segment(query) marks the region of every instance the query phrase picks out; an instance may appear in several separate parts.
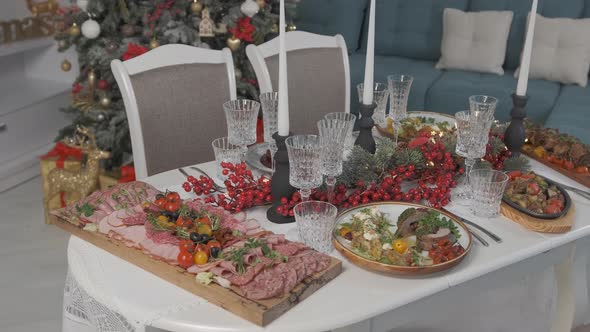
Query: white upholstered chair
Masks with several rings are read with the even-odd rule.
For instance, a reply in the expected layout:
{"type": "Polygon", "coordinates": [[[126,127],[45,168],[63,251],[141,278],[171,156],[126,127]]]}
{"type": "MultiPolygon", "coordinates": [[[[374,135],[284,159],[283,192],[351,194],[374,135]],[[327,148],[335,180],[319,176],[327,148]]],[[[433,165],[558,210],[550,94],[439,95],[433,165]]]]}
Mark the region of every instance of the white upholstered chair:
{"type": "MultiPolygon", "coordinates": [[[[293,31],[285,34],[285,39],[287,51],[288,75],[290,122],[290,130],[297,134],[317,133],[316,123],[327,113],[334,112],[350,112],[350,72],[348,55],[345,41],[341,35],[327,36],[300,31],[293,31]]],[[[278,62],[279,42],[278,37],[258,46],[252,44],[247,46],[246,53],[255,71],[261,92],[278,91],[278,62]]]]}
{"type": "Polygon", "coordinates": [[[237,98],[234,68],[232,54],[228,48],[218,51],[177,44],[172,44],[159,47],[135,58],[126,61],[112,60],[111,68],[122,95],[128,120],[132,144],[134,162],[137,178],[141,179],[154,174],[171,169],[212,160],[214,159],[211,143],[214,138],[225,136],[227,131],[222,105],[225,101],[237,98]]]}

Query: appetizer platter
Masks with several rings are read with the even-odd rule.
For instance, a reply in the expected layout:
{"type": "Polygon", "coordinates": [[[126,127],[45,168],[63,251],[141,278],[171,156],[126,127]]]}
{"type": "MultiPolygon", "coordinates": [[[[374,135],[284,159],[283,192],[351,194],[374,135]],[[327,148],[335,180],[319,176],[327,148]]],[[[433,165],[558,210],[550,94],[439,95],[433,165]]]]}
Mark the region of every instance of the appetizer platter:
{"type": "Polygon", "coordinates": [[[522,149],[523,153],[564,175],[590,188],[590,147],[574,137],[566,134],[560,133],[555,129],[541,127],[528,122],[526,132],[527,140],[522,149]]]}
{"type": "MultiPolygon", "coordinates": [[[[427,133],[431,135],[439,135],[454,132],[455,128],[455,118],[449,115],[440,113],[418,111],[416,112],[408,112],[408,117],[401,122],[402,124],[399,132],[398,139],[402,141],[406,141],[419,136],[423,133],[427,133]]],[[[395,137],[392,119],[388,117],[386,120],[386,126],[382,127],[376,126],[376,127],[380,134],[386,137],[393,138],[395,137]]]]}
{"type": "Polygon", "coordinates": [[[471,235],[465,225],[451,215],[436,209],[416,204],[396,202],[383,203],[361,206],[342,212],[337,219],[333,234],[335,246],[342,254],[354,263],[364,268],[396,275],[423,275],[446,270],[460,263],[469,252],[472,245],[471,235]]]}
{"type": "Polygon", "coordinates": [[[513,171],[508,173],[509,180],[503,196],[503,201],[511,207],[532,217],[542,219],[550,220],[559,218],[566,215],[571,206],[571,200],[568,193],[563,189],[549,180],[532,172],[527,172],[513,171]]]}
{"type": "Polygon", "coordinates": [[[302,243],[289,241],[284,236],[262,229],[256,220],[247,218],[244,212],[234,214],[206,204],[199,200],[182,200],[177,192],[161,192],[149,185],[141,182],[132,182],[115,186],[104,191],[97,191],[86,198],[65,208],[52,211],[52,220],[55,225],[101,248],[229,311],[262,327],[275,319],[341,273],[342,268],[339,260],[313,250],[302,243]]]}

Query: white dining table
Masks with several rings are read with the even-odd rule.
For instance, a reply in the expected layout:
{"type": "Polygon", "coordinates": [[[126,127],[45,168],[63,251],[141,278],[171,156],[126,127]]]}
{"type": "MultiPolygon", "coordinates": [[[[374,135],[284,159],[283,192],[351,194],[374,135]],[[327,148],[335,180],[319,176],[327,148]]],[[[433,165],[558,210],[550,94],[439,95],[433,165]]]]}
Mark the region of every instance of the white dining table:
{"type": "MultiPolygon", "coordinates": [[[[453,203],[447,206],[448,210],[479,224],[500,236],[504,241],[497,243],[485,236],[489,243],[488,248],[475,241],[472,249],[463,262],[453,269],[432,275],[419,277],[399,277],[367,271],[351,263],[336,251],[331,254],[343,262],[343,273],[264,328],[260,327],[228,312],[80,239],[72,236],[68,247],[69,277],[84,295],[92,299],[76,301],[93,301],[126,319],[130,326],[137,328],[124,331],[137,331],[138,325],[179,332],[236,332],[275,331],[279,332],[360,331],[382,332],[399,329],[405,331],[528,331],[569,332],[573,324],[587,324],[590,320],[590,307],[588,303],[588,255],[590,244],[590,202],[570,191],[575,207],[575,220],[573,230],[564,234],[544,234],[533,232],[502,216],[491,219],[477,218],[470,213],[467,207],[453,203]]],[[[247,210],[248,217],[257,219],[264,228],[296,240],[295,224],[274,224],[266,219],[266,206],[247,210]]],[[[177,170],[171,170],[142,180],[162,190],[169,189],[185,193],[180,187],[185,178],[177,170]]],[[[589,189],[532,160],[533,171],[555,180],[582,189],[589,189]]],[[[80,327],[73,329],[71,319],[72,315],[64,313],[64,331],[82,331],[80,327]]],[[[215,174],[215,163],[197,165],[210,174],[215,174]]]]}

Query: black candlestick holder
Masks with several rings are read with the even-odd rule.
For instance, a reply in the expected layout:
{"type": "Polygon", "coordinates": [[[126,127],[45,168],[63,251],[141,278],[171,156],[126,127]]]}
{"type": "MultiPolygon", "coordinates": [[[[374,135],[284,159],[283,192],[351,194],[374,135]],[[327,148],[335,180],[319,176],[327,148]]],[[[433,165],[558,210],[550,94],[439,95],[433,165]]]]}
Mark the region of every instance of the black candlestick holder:
{"type": "Polygon", "coordinates": [[[281,200],[282,197],[286,197],[290,199],[296,190],[289,182],[289,160],[287,151],[285,141],[291,134],[287,136],[282,136],[276,133],[272,136],[276,140],[277,150],[274,155],[274,172],[271,179],[271,186],[272,206],[267,211],[267,217],[271,222],[279,224],[291,223],[295,221],[294,217],[290,216],[284,216],[277,212],[277,208],[282,205],[281,200]]]}
{"type": "Polygon", "coordinates": [[[360,110],[359,114],[362,115],[358,121],[359,131],[359,135],[354,144],[361,147],[370,153],[374,154],[376,150],[376,145],[375,141],[373,137],[372,131],[374,123],[372,116],[378,104],[374,103],[370,105],[360,103],[360,110]]]}
{"type": "Polygon", "coordinates": [[[526,111],[527,97],[514,94],[512,95],[513,101],[513,108],[511,112],[511,120],[510,124],[506,130],[504,137],[505,144],[514,157],[519,157],[521,149],[525,142],[526,134],[524,123],[524,119],[526,116],[526,111]]]}

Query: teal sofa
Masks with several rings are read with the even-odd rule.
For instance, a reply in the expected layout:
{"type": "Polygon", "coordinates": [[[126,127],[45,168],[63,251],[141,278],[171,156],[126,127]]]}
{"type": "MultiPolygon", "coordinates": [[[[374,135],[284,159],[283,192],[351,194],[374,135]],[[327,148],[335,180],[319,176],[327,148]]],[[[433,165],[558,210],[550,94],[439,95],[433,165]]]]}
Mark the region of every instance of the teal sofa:
{"type": "MultiPolygon", "coordinates": [[[[401,72],[415,77],[409,100],[408,110],[425,110],[450,114],[468,108],[468,96],[478,94],[485,94],[498,97],[500,101],[496,113],[496,118],[505,121],[509,120],[512,106],[511,95],[516,89],[515,70],[519,65],[526,26],[526,17],[531,7],[532,0],[376,0],[375,77],[375,81],[386,82],[387,75],[401,72]],[[509,10],[514,12],[504,66],[505,74],[501,75],[455,70],[437,70],[435,64],[441,56],[442,17],[444,8],[455,8],[465,11],[509,10]]],[[[357,100],[356,84],[362,82],[364,73],[368,0],[300,0],[294,13],[297,29],[325,35],[342,34],[346,41],[350,57],[352,111],[357,112],[357,100]]],[[[528,86],[528,97],[527,114],[533,120],[576,136],[590,144],[590,87],[583,88],[576,85],[566,85],[544,80],[530,80],[528,86]]],[[[590,18],[590,0],[539,0],[539,13],[546,17],[590,18]]]]}

